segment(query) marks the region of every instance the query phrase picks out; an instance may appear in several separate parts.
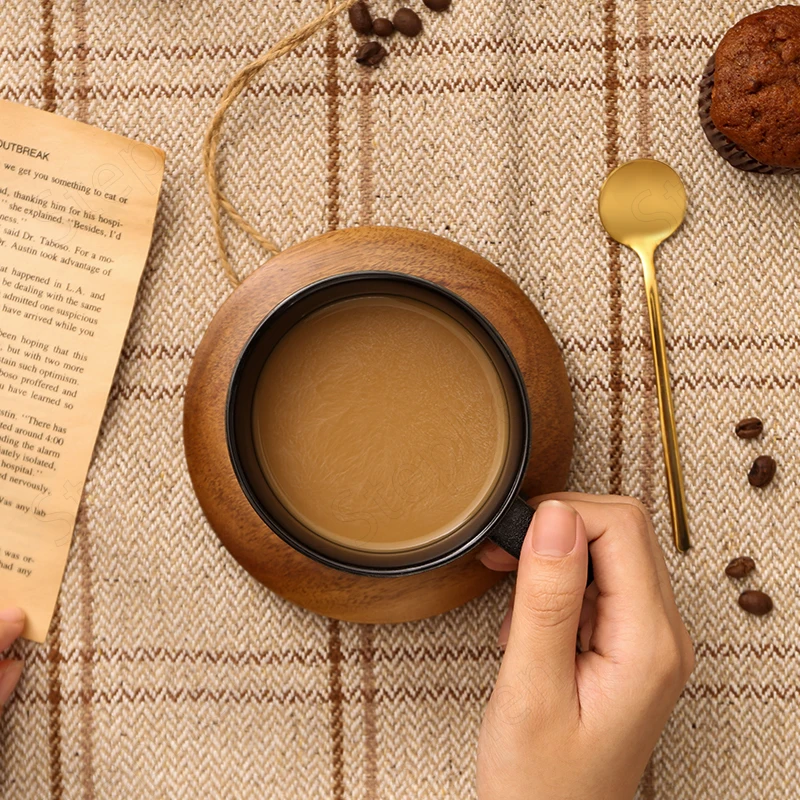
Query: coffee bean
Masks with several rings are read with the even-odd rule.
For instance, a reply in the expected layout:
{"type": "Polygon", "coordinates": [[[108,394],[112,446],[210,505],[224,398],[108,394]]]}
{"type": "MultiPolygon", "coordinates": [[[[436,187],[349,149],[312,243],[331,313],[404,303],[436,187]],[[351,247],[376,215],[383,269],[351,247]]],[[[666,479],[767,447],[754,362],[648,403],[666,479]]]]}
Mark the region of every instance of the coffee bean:
{"type": "Polygon", "coordinates": [[[760,616],[768,614],[773,608],[773,601],[766,593],[755,590],[743,591],[738,600],[740,607],[748,613],[760,616]]]}
{"type": "Polygon", "coordinates": [[[365,2],[363,0],[350,7],[349,12],[349,17],[352,28],[358,33],[364,35],[369,35],[373,29],[373,24],[370,12],[365,2]]]}
{"type": "Polygon", "coordinates": [[[772,457],[764,455],[756,458],[752,465],[748,474],[748,479],[750,484],[757,487],[761,487],[765,486],[771,482],[775,474],[776,468],[776,463],[772,457]]]}
{"type": "Polygon", "coordinates": [[[451,0],[424,0],[425,5],[431,10],[434,11],[439,12],[447,10],[450,6],[451,0]]]}
{"type": "Polygon", "coordinates": [[[763,424],[761,420],[755,417],[742,419],[735,427],[735,433],[738,438],[743,439],[754,439],[761,435],[763,428],[763,424]]]}
{"type": "Polygon", "coordinates": [[[755,569],[755,563],[753,559],[746,556],[731,559],[725,570],[726,575],[732,578],[743,578],[755,569]]]}
{"type": "Polygon", "coordinates": [[[355,57],[358,63],[367,66],[375,67],[382,61],[387,54],[387,52],[383,46],[377,42],[366,42],[357,49],[355,57]]]}
{"type": "Polygon", "coordinates": [[[394,27],[401,33],[410,37],[415,37],[422,31],[422,23],[420,18],[413,10],[406,8],[401,8],[395,14],[393,18],[394,27]]]}
{"type": "Polygon", "coordinates": [[[378,18],[373,21],[373,30],[376,35],[383,37],[389,37],[394,31],[394,27],[391,21],[386,18],[378,18]]]}

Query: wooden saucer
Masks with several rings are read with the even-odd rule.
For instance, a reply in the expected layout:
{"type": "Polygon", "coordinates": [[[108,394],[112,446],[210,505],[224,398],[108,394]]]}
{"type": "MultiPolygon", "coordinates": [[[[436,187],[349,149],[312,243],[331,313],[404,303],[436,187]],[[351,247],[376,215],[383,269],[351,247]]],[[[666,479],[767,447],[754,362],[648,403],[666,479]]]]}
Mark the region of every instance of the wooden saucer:
{"type": "Polygon", "coordinates": [[[232,556],[261,583],[290,601],[323,615],[353,622],[381,623],[409,621],[443,613],[479,596],[504,576],[484,568],[472,553],[448,565],[423,574],[397,578],[375,578],[359,576],[328,568],[297,552],[268,529],[244,497],[230,463],[225,434],[225,405],[228,386],[236,360],[254,328],[275,305],[302,287],[326,277],[345,272],[365,270],[398,271],[428,279],[454,291],[484,314],[502,335],[514,355],[525,378],[531,405],[533,449],[523,487],[528,496],[564,489],[573,445],[573,409],[566,371],[554,339],[537,310],[515,283],[490,263],[469,250],[444,239],[416,231],[384,227],[365,227],[338,231],[309,240],[277,255],[239,286],[215,315],[197,351],[186,387],[184,410],[184,443],[191,480],[206,518],[232,556]]]}

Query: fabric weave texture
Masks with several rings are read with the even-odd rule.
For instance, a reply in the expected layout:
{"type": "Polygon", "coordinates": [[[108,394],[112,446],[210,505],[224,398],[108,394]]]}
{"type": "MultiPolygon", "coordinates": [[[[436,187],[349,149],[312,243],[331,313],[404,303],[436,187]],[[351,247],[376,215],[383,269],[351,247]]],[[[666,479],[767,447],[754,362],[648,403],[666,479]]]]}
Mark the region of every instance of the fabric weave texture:
{"type": "MultiPolygon", "coordinates": [[[[750,0],[458,0],[441,16],[419,9],[426,29],[418,39],[391,38],[387,60],[374,72],[353,63],[357,38],[344,18],[269,70],[229,113],[220,157],[223,189],[253,223],[284,247],[332,229],[362,224],[406,225],[451,238],[490,259],[520,284],[545,317],[563,350],[573,389],[577,426],[571,490],[635,494],[651,508],[681,609],[696,645],[698,665],[643,777],[639,800],[788,800],[797,796],[800,699],[800,494],[800,322],[798,316],[800,177],[763,177],[733,170],[707,145],[697,117],[697,82],[718,40],[735,20],[762,7],[750,0]],[[683,176],[690,204],[686,224],[659,250],[657,261],[694,548],[680,557],[672,547],[641,271],[633,254],[606,240],[595,209],[602,178],[617,164],[640,155],[665,159],[683,176]],[[735,602],[743,588],[762,588],[773,596],[776,611],[764,619],[747,617],[735,602]],[[777,478],[762,491],[747,485],[747,468],[763,452],[778,460],[777,478]],[[766,422],[763,438],[745,443],[732,435],[736,420],[753,414],[766,422]],[[730,557],[752,555],[758,569],[738,585],[722,574],[730,557]]],[[[222,548],[197,505],[185,466],[181,436],[183,390],[197,343],[231,288],[218,268],[200,157],[204,129],[231,74],[324,7],[324,0],[272,0],[266,4],[215,0],[5,0],[0,6],[0,96],[91,123],[166,149],[167,173],[150,258],[95,452],[55,621],[45,646],[18,645],[27,663],[24,680],[0,725],[0,797],[6,800],[117,798],[335,798],[472,798],[477,729],[501,659],[494,640],[511,588],[510,580],[465,608],[411,625],[367,627],[326,620],[285,603],[251,579],[222,548]]],[[[257,247],[230,229],[233,260],[245,274],[264,261],[257,247]]],[[[399,0],[370,0],[374,15],[391,16],[399,0]]]]}

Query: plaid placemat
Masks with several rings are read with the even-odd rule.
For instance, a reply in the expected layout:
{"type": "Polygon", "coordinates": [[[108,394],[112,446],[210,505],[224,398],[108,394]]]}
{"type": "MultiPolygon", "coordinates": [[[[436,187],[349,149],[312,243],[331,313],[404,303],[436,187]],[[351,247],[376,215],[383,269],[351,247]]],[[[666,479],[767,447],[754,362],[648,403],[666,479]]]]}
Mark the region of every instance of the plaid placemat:
{"type": "MultiPolygon", "coordinates": [[[[728,167],[707,145],[695,113],[698,78],[717,41],[733,21],[761,4],[718,0],[456,0],[446,15],[424,13],[425,33],[416,40],[391,39],[387,61],[375,72],[356,67],[351,56],[357,39],[343,19],[269,71],[231,113],[221,157],[224,184],[252,221],[284,247],[329,229],[367,223],[415,227],[448,237],[488,257],[519,282],[547,319],[564,352],[575,395],[577,437],[571,489],[635,494],[651,507],[698,657],[698,666],[639,788],[642,800],[796,798],[798,784],[800,564],[800,393],[798,179],[744,175],[728,167]],[[695,549],[682,558],[672,550],[640,267],[632,254],[606,241],[594,208],[604,174],[624,159],[650,155],[669,161],[686,181],[690,206],[687,224],[659,251],[658,265],[695,549]],[[735,604],[739,589],[721,574],[730,556],[752,554],[759,566],[745,585],[768,590],[777,608],[767,619],[748,618],[735,604]],[[778,461],[776,481],[760,492],[747,485],[746,468],[761,451],[778,461]],[[733,423],[753,413],[766,420],[765,436],[754,443],[734,439],[733,423]]],[[[90,474],[56,619],[47,645],[18,647],[28,662],[24,680],[0,727],[0,796],[6,800],[60,798],[472,798],[476,732],[499,665],[495,638],[511,584],[453,613],[417,624],[373,628],[327,621],[275,598],[238,568],[206,524],[190,486],[180,441],[183,389],[195,347],[229,289],[217,266],[200,161],[203,131],[230,74],[324,7],[323,1],[4,0],[0,7],[0,96],[50,110],[161,146],[168,152],[166,180],[152,252],[90,474]]],[[[263,260],[256,248],[234,235],[236,262],[251,269],[263,260]]],[[[389,14],[402,2],[371,0],[373,11],[389,14]]]]}

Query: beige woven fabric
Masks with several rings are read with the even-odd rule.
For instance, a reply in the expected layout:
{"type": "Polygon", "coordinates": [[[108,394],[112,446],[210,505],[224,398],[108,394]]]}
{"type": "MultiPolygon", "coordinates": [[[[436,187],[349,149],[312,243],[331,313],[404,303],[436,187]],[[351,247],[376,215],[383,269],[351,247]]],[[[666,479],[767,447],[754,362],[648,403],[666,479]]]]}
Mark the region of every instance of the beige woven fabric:
{"type": "MultiPolygon", "coordinates": [[[[798,262],[800,254],[798,179],[744,175],[729,168],[708,148],[695,115],[696,84],[710,51],[731,22],[761,5],[751,0],[454,0],[450,14],[424,14],[425,32],[417,41],[392,39],[389,59],[374,73],[357,68],[350,56],[356,39],[343,20],[271,70],[233,111],[221,156],[223,184],[252,221],[284,247],[328,229],[366,223],[404,225],[450,237],[491,259],[519,282],[547,319],[564,350],[578,414],[572,485],[575,490],[634,493],[652,508],[699,663],[639,789],[641,800],[796,798],[800,781],[798,756],[800,572],[798,262]],[[640,271],[632,255],[605,240],[594,209],[602,177],[619,162],[642,154],[667,159],[687,183],[691,211],[684,229],[660,251],[659,269],[695,548],[682,558],[672,550],[640,271]],[[721,575],[729,557],[746,553],[756,558],[759,570],[745,583],[771,592],[777,609],[768,619],[747,618],[735,604],[739,589],[721,575]],[[774,484],[760,492],[746,485],[746,467],[759,451],[771,451],[780,467],[774,484]],[[759,443],[735,440],[731,424],[749,413],[764,417],[767,432],[759,443]]],[[[500,658],[494,643],[510,584],[460,610],[419,624],[372,628],[330,622],[276,599],[235,565],[206,523],[189,485],[181,443],[182,389],[197,342],[230,288],[216,265],[200,161],[201,135],[229,75],[277,38],[324,8],[324,0],[245,2],[230,0],[4,0],[0,6],[0,96],[84,120],[165,148],[168,168],[151,257],[99,440],[53,629],[46,646],[19,646],[28,663],[23,684],[0,726],[0,796],[5,800],[56,798],[472,798],[476,734],[500,658]]],[[[262,260],[257,248],[234,236],[234,257],[249,270],[262,260]]],[[[370,0],[374,10],[390,12],[398,0],[370,0]]]]}

